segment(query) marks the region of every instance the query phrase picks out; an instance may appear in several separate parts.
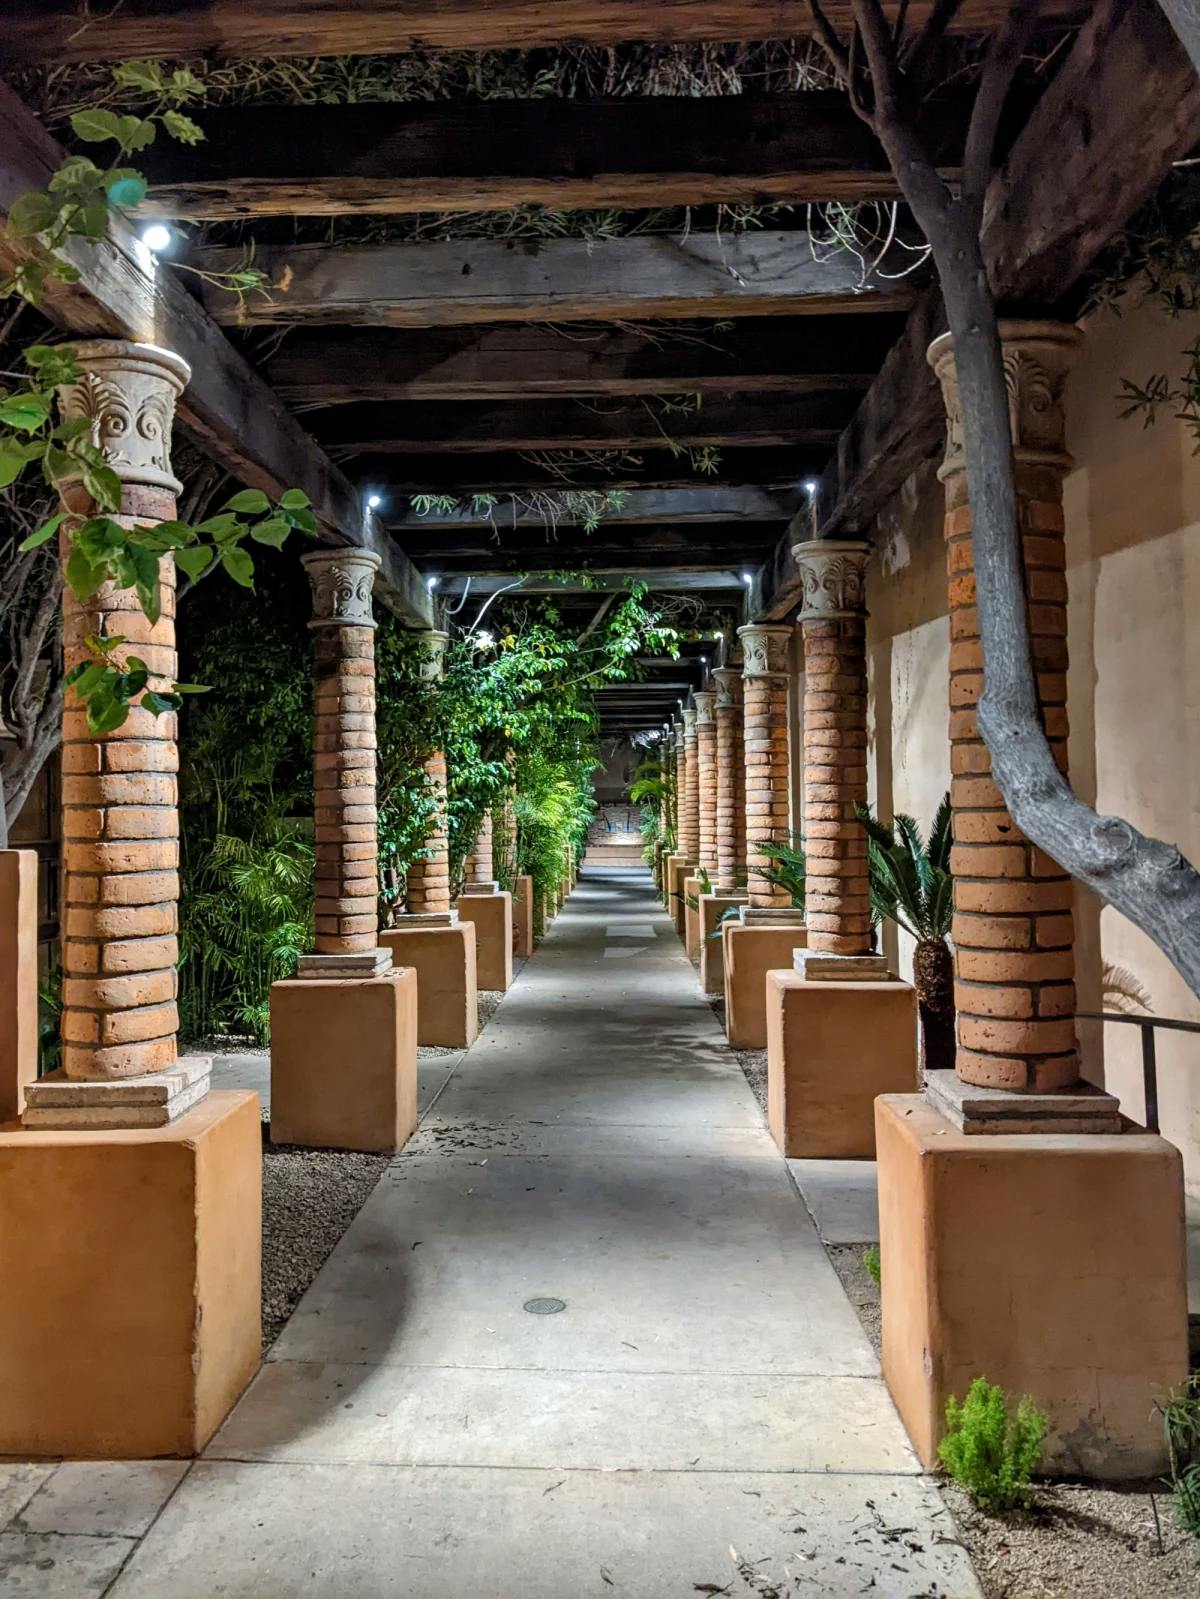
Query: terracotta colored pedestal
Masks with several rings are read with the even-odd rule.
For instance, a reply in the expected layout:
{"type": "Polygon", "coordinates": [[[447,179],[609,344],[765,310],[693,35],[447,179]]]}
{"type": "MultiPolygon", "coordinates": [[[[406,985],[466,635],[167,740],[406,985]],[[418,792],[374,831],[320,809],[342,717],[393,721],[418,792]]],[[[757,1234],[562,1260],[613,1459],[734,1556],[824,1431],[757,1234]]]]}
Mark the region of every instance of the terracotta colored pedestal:
{"type": "Polygon", "coordinates": [[[250,1092],[214,1092],[168,1127],[138,1131],[32,1132],[9,1124],[0,1130],[0,1257],[5,1275],[0,1310],[0,1455],[123,1459],[195,1455],[210,1438],[259,1366],[261,1333],[261,1123],[258,1097],[250,1092]]]}
{"type": "Polygon", "coordinates": [[[698,958],[700,951],[700,915],[699,911],[700,879],[694,876],[687,876],[683,882],[684,906],[684,941],[687,954],[693,959],[698,958]]]}
{"type": "Polygon", "coordinates": [[[534,933],[534,898],[532,876],[522,875],[516,878],[515,894],[513,898],[513,913],[515,933],[515,953],[518,958],[527,959],[533,953],[534,933]]]}
{"type": "Polygon", "coordinates": [[[768,971],[765,992],[768,1060],[768,1123],[781,1152],[787,1157],[870,1159],[875,1157],[874,1101],[879,1094],[916,1093],[918,1082],[916,992],[904,982],[811,981],[791,970],[768,971]]]}
{"type": "Polygon", "coordinates": [[[402,1147],[416,1127],[417,978],[414,970],[401,968],[376,979],[323,980],[307,979],[274,983],[271,990],[271,1135],[273,1143],[363,1151],[393,1152],[402,1147]]]}
{"type": "Polygon", "coordinates": [[[674,915],[674,907],[670,898],[672,875],[675,865],[686,859],[677,852],[671,852],[663,856],[661,875],[661,893],[664,907],[670,915],[674,915]]]}
{"type": "Polygon", "coordinates": [[[807,946],[807,931],[804,927],[746,926],[739,921],[732,920],[723,927],[722,936],[727,1039],[732,1048],[761,1049],[767,1046],[766,1013],[766,975],[768,971],[792,967],[793,950],[807,946]]]}
{"type": "Polygon", "coordinates": [[[24,1087],[36,1078],[38,1065],[37,1016],[37,856],[33,850],[0,850],[0,1123],[18,1119],[24,1110],[24,1087]]]}
{"type": "Polygon", "coordinates": [[[724,991],[723,937],[712,937],[726,911],[746,902],[746,893],[727,895],[718,893],[699,896],[700,973],[701,987],[706,994],[719,995],[724,991]]]}
{"type": "Polygon", "coordinates": [[[1034,1398],[1050,1419],[1044,1464],[1050,1471],[1100,1478],[1140,1478],[1159,1474],[1166,1466],[1160,1419],[1153,1406],[1184,1380],[1187,1369],[1187,1319],[1182,1162],[1178,1151],[1157,1135],[1134,1132],[1118,1135],[963,1135],[918,1096],[886,1096],[876,1104],[882,1274],[883,1368],[888,1387],[923,1463],[932,1465],[943,1429],[946,1396],[962,1396],[976,1375],[1034,1398]]]}
{"type": "Polygon", "coordinates": [[[669,862],[667,909],[681,938],[685,936],[686,918],[685,883],[694,871],[694,865],[680,857],[672,857],[669,862]]]}
{"type": "Polygon", "coordinates": [[[513,897],[506,891],[488,895],[463,895],[458,902],[459,919],[470,922],[475,926],[477,943],[477,979],[479,987],[486,990],[506,991],[511,985],[513,974],[513,897]]]}
{"type": "Polygon", "coordinates": [[[417,1045],[467,1048],[474,1042],[478,1034],[476,935],[472,922],[441,927],[393,928],[380,934],[380,944],[391,951],[395,965],[415,968],[417,977],[417,1045]]]}

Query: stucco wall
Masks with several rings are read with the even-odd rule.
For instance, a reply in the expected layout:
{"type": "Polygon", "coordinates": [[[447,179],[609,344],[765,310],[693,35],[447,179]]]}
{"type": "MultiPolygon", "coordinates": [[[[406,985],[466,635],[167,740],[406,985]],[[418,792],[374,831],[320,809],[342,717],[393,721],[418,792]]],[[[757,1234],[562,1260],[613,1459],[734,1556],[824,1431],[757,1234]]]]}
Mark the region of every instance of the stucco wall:
{"type": "MultiPolygon", "coordinates": [[[[1198,333],[1186,320],[1171,321],[1153,309],[1127,305],[1120,318],[1107,311],[1091,317],[1069,392],[1069,443],[1076,464],[1065,485],[1069,588],[1071,772],[1079,793],[1102,811],[1127,817],[1143,830],[1178,843],[1192,861],[1200,861],[1200,468],[1190,431],[1165,414],[1151,429],[1119,417],[1121,379],[1180,369],[1179,351],[1198,333]]],[[[882,813],[908,810],[926,825],[949,781],[946,695],[948,644],[939,487],[932,464],[914,476],[880,522],[869,584],[871,701],[870,765],[872,797],[882,813]]],[[[1077,907],[1080,1009],[1102,1008],[1105,967],[1127,969],[1149,993],[1156,1014],[1200,1020],[1200,1007],[1162,955],[1126,920],[1079,889],[1077,907]]],[[[1158,1033],[1161,1130],[1184,1151],[1190,1190],[1200,1195],[1200,1038],[1158,1033]]],[[[1142,1115],[1140,1057],[1136,1028],[1081,1025],[1086,1073],[1117,1093],[1133,1117],[1142,1115]]],[[[909,950],[898,948],[901,970],[910,971],[909,950]]]]}

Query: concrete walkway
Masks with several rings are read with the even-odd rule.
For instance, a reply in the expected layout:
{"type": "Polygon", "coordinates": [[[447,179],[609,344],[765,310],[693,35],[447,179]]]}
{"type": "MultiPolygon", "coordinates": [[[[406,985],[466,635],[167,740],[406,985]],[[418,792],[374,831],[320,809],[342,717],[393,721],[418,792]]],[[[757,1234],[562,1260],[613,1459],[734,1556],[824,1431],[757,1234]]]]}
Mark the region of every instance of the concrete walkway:
{"type": "Polygon", "coordinates": [[[311,1287],[259,1375],[203,1458],[184,1474],[109,1592],[117,1599],[293,1599],[690,1599],[697,1594],[972,1598],[980,1590],[933,1489],[920,1476],[872,1354],[670,924],[643,872],[597,870],[584,877],[545,941],[311,1287]]]}

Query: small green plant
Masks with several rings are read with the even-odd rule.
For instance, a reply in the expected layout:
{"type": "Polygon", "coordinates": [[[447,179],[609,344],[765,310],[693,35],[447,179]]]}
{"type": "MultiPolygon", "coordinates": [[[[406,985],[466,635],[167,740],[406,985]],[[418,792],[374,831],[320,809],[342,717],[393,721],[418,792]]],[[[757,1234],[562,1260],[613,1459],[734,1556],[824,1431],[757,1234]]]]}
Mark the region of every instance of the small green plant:
{"type": "Polygon", "coordinates": [[[1200,1540],[1200,1374],[1193,1373],[1182,1388],[1160,1407],[1167,1444],[1175,1517],[1181,1529],[1200,1540]]]}
{"type": "Polygon", "coordinates": [[[1040,1461],[1046,1429],[1046,1417],[1028,1395],[1020,1398],[1013,1412],[1003,1389],[980,1376],[974,1380],[961,1404],[951,1395],[946,1404],[947,1431],[939,1446],[939,1459],[954,1481],[966,1490],[975,1506],[990,1514],[999,1515],[1029,1502],[1032,1476],[1040,1461]]]}
{"type": "Polygon", "coordinates": [[[789,893],[792,907],[804,911],[806,902],[806,863],[803,849],[797,843],[789,844],[781,842],[760,842],[757,847],[761,853],[767,856],[772,864],[762,872],[769,882],[789,893]]]}
{"type": "Polygon", "coordinates": [[[61,1056],[60,1020],[62,1009],[62,968],[56,962],[38,986],[38,1076],[42,1076],[58,1067],[61,1056]]]}
{"type": "Polygon", "coordinates": [[[865,1269],[877,1287],[881,1285],[881,1259],[879,1247],[875,1245],[871,1245],[863,1251],[862,1262],[865,1269]]]}

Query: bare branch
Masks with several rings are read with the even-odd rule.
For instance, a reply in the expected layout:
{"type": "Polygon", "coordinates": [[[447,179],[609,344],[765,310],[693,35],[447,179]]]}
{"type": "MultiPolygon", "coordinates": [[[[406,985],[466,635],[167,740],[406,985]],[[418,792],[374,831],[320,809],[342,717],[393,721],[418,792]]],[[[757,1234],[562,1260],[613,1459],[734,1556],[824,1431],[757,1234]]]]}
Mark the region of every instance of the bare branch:
{"type": "MultiPolygon", "coordinates": [[[[901,66],[909,82],[914,99],[918,99],[926,92],[934,55],[941,44],[949,27],[961,7],[963,0],[936,0],[920,32],[901,56],[901,66]]],[[[896,47],[901,48],[899,38],[896,47]]]]}
{"type": "Polygon", "coordinates": [[[876,119],[887,118],[894,122],[901,116],[900,89],[897,59],[889,27],[880,0],[852,0],[857,30],[861,32],[873,88],[876,119]]]}
{"type": "Polygon", "coordinates": [[[964,202],[976,217],[981,217],[984,197],[991,175],[997,128],[1010,87],[1039,19],[1040,0],[1013,0],[1003,28],[992,41],[972,111],[963,156],[961,191],[964,202]]]}
{"type": "Polygon", "coordinates": [[[808,0],[818,40],[836,71],[840,74],[849,88],[851,84],[851,66],[849,53],[822,9],[818,0],[808,0]]]}

